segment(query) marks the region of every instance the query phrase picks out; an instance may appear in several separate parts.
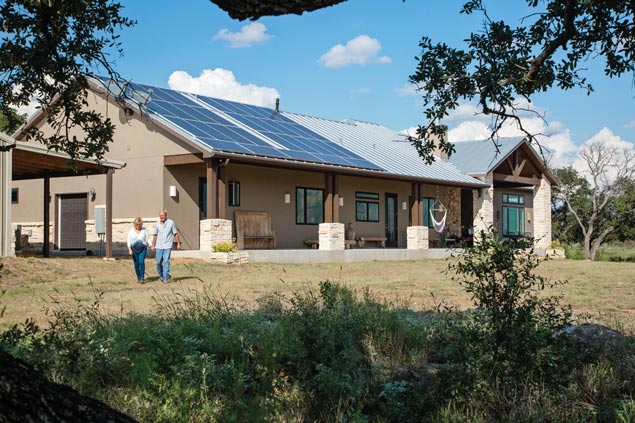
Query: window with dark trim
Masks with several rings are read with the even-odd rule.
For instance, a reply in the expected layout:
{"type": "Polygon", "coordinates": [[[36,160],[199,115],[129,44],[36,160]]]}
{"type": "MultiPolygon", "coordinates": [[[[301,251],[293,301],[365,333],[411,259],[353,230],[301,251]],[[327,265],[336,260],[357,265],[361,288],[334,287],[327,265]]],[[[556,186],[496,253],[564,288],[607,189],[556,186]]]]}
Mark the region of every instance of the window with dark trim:
{"type": "Polygon", "coordinates": [[[199,209],[199,219],[207,219],[207,179],[208,178],[204,177],[199,178],[198,189],[199,199],[198,203],[199,209]]]}
{"type": "Polygon", "coordinates": [[[296,187],[296,224],[318,224],[324,222],[324,190],[315,188],[296,187]]]}
{"type": "Polygon", "coordinates": [[[436,199],[427,197],[423,197],[422,199],[423,211],[423,226],[431,228],[433,227],[432,219],[431,221],[430,217],[430,211],[434,206],[435,200],[436,199]]]}
{"type": "Polygon", "coordinates": [[[516,194],[504,194],[506,193],[502,194],[502,202],[505,204],[514,204],[523,205],[525,204],[525,200],[524,195],[516,194]]]}
{"type": "Polygon", "coordinates": [[[356,192],[356,221],[367,222],[379,222],[379,193],[356,192]]]}
{"type": "Polygon", "coordinates": [[[12,188],[11,193],[11,203],[13,204],[17,204],[19,201],[19,188],[12,188]]]}
{"type": "Polygon", "coordinates": [[[229,181],[228,186],[228,206],[240,206],[240,181],[229,181]]]}

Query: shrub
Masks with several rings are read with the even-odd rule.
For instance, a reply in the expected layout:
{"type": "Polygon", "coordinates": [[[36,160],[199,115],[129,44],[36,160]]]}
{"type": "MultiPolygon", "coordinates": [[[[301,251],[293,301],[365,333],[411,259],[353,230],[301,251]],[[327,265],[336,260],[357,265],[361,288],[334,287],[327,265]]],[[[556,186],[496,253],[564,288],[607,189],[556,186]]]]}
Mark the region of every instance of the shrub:
{"type": "Polygon", "coordinates": [[[237,250],[237,244],[233,242],[225,241],[221,241],[213,245],[213,252],[222,252],[227,253],[236,252],[237,250]]]}
{"type": "Polygon", "coordinates": [[[510,240],[501,240],[493,233],[482,232],[481,241],[462,255],[456,264],[450,264],[448,270],[455,272],[452,280],[457,280],[466,292],[470,294],[476,308],[453,327],[459,332],[463,342],[469,343],[463,347],[465,353],[473,351],[473,356],[468,358],[480,364],[487,373],[493,371],[495,376],[508,377],[541,377],[549,373],[564,359],[556,332],[570,323],[571,315],[570,307],[560,307],[560,297],[544,296],[544,288],[551,287],[559,283],[549,283],[545,278],[534,273],[542,259],[510,240]]]}

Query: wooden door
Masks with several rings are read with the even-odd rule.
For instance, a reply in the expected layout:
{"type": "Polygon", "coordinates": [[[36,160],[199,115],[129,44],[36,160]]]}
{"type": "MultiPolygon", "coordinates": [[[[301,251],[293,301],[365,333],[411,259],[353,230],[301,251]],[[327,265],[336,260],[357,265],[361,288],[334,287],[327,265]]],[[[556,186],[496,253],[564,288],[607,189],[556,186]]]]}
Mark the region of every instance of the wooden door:
{"type": "Polygon", "coordinates": [[[86,228],[85,221],[88,216],[88,199],[87,194],[83,194],[71,194],[59,195],[59,227],[58,231],[59,237],[59,249],[86,249],[86,228]]]}

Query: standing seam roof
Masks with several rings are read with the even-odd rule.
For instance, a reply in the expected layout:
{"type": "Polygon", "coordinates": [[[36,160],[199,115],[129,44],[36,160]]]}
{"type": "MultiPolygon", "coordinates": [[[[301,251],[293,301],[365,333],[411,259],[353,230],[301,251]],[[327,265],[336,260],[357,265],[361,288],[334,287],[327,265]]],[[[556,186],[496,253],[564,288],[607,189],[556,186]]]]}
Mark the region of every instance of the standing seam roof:
{"type": "Polygon", "coordinates": [[[438,158],[431,164],[426,164],[408,140],[406,135],[377,124],[354,120],[336,121],[288,112],[283,112],[284,115],[332,141],[350,150],[384,169],[389,173],[432,180],[442,180],[457,183],[482,184],[482,182],[459,171],[453,164],[438,158]]]}

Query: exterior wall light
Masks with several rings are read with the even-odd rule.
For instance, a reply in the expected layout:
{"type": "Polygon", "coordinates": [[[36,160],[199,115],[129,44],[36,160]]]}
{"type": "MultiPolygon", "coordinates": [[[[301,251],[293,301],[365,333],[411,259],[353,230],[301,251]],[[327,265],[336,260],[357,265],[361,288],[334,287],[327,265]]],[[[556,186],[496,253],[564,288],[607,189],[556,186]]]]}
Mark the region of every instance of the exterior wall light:
{"type": "Polygon", "coordinates": [[[285,193],[284,196],[284,203],[286,204],[290,204],[291,200],[291,196],[290,193],[285,193]]]}
{"type": "Polygon", "coordinates": [[[172,197],[176,197],[177,195],[177,190],[176,186],[172,185],[170,186],[169,187],[169,196],[172,197]]]}

